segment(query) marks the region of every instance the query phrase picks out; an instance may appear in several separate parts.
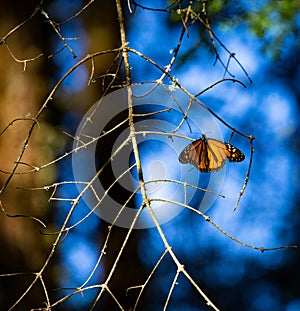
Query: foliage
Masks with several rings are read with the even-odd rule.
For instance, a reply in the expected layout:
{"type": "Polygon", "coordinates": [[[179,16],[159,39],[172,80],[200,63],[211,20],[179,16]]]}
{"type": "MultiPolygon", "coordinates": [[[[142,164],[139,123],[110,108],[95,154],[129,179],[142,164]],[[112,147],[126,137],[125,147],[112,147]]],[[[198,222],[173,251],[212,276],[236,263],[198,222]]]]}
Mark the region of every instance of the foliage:
{"type": "MultiPolygon", "coordinates": [[[[261,1],[250,1],[220,0],[213,0],[209,1],[200,1],[194,4],[194,13],[203,14],[203,7],[206,6],[207,15],[209,16],[212,28],[216,29],[216,27],[225,32],[231,31],[234,29],[242,29],[246,27],[250,33],[261,40],[262,51],[273,58],[278,58],[281,52],[285,47],[288,40],[292,40],[295,46],[299,46],[300,42],[299,34],[300,28],[299,17],[300,19],[300,5],[298,0],[284,1],[285,0],[275,1],[271,0],[261,1]]],[[[209,40],[201,27],[199,34],[206,44],[209,44],[209,40]]],[[[172,21],[180,22],[181,19],[177,12],[172,15],[172,21]]]]}

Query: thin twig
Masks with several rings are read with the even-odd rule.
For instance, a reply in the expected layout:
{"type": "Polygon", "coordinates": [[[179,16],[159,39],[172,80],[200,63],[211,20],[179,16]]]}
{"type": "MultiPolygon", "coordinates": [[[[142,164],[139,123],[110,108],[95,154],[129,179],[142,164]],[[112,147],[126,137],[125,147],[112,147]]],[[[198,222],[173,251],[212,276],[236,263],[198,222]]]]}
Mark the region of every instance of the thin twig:
{"type": "Polygon", "coordinates": [[[200,211],[186,204],[176,201],[159,198],[151,198],[151,201],[156,201],[174,204],[174,205],[178,205],[186,208],[198,214],[211,224],[226,236],[241,245],[249,248],[263,252],[266,251],[271,251],[288,248],[298,248],[298,245],[286,245],[275,247],[268,248],[255,246],[251,245],[240,240],[231,235],[219,226],[213,221],[212,222],[211,218],[200,211]]]}

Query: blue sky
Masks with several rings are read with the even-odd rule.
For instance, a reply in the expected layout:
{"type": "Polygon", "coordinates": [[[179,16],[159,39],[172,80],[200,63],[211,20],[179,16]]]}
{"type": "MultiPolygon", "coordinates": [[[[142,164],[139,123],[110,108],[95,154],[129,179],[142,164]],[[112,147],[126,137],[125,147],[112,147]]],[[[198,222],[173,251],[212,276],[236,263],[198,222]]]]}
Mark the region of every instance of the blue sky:
{"type": "MultiPolygon", "coordinates": [[[[248,135],[253,134],[255,151],[250,179],[237,211],[233,213],[233,208],[244,181],[249,162],[249,144],[247,140],[236,137],[235,143],[246,154],[246,159],[243,163],[227,165],[225,178],[221,193],[225,195],[225,199],[219,198],[208,212],[209,216],[220,226],[230,234],[246,243],[256,246],[273,247],[295,243],[296,220],[292,216],[295,206],[295,196],[298,189],[299,174],[294,165],[298,163],[296,152],[290,147],[290,138],[296,131],[299,123],[296,93],[280,76],[271,75],[272,63],[269,57],[261,53],[261,42],[257,39],[243,25],[238,28],[225,31],[215,30],[219,37],[229,50],[235,52],[236,56],[253,80],[251,85],[240,68],[232,59],[229,68],[236,78],[248,85],[246,89],[237,83],[225,82],[218,85],[199,98],[233,126],[248,135]]],[[[248,306],[248,310],[295,311],[299,309],[300,300],[293,298],[286,302],[278,284],[272,284],[263,278],[267,272],[282,268],[289,263],[293,250],[284,250],[263,253],[241,246],[225,236],[197,215],[185,213],[162,227],[171,244],[187,266],[192,262],[200,262],[202,270],[199,278],[197,265],[193,264],[193,274],[208,286],[226,289],[241,286],[245,279],[253,278],[255,280],[244,295],[244,304],[248,306]],[[212,251],[215,256],[207,257],[212,251]]],[[[171,52],[176,46],[180,31],[180,27],[167,28],[167,15],[160,13],[138,9],[135,15],[130,16],[128,40],[131,47],[154,59],[162,67],[168,64],[172,56],[171,52]]],[[[197,93],[223,77],[224,70],[218,62],[214,67],[214,57],[204,47],[199,50],[179,68],[175,67],[172,73],[184,87],[192,93],[197,93]]],[[[70,242],[65,246],[62,257],[70,272],[69,284],[81,282],[96,262],[98,253],[88,241],[88,235],[81,239],[80,234],[74,236],[75,244],[70,242]],[[85,268],[76,266],[77,258],[82,258],[85,268]]],[[[140,259],[148,258],[144,263],[150,270],[163,250],[163,246],[155,229],[149,229],[140,243],[140,259]]],[[[130,60],[134,82],[157,80],[160,73],[149,64],[132,54],[130,60]]],[[[188,50],[198,38],[197,30],[189,29],[189,38],[184,38],[181,52],[188,50]]],[[[74,74],[64,86],[69,92],[76,92],[77,87],[82,85],[74,74]]],[[[230,131],[220,124],[225,139],[229,139],[230,131]]],[[[221,47],[219,51],[225,63],[228,57],[221,47]]],[[[72,64],[60,62],[62,72],[72,64]]],[[[186,302],[185,310],[193,310],[193,305],[186,302]]],[[[166,289],[168,285],[161,283],[157,288],[166,289]]],[[[166,269],[163,273],[167,276],[171,272],[166,269]]],[[[151,164],[151,152],[148,157],[151,164]]],[[[196,138],[195,133],[190,136],[196,138]]],[[[173,163],[174,167],[180,163],[173,163]]],[[[183,299],[179,294],[178,299],[183,299]]]]}
{"type": "MultiPolygon", "coordinates": [[[[249,84],[239,66],[232,59],[229,68],[236,78],[247,84],[247,89],[229,82],[223,82],[199,98],[232,125],[248,135],[253,134],[256,138],[254,142],[255,153],[249,183],[237,211],[233,214],[233,208],[245,177],[249,158],[249,144],[239,139],[241,149],[245,152],[247,159],[241,166],[228,165],[224,185],[221,193],[226,195],[226,199],[219,198],[209,212],[212,219],[226,231],[242,241],[256,246],[273,247],[294,243],[296,224],[291,217],[294,207],[298,176],[295,167],[297,156],[290,147],[290,136],[295,133],[299,121],[296,94],[279,76],[270,76],[271,59],[260,52],[261,44],[244,26],[224,32],[217,28],[216,33],[229,50],[235,52],[236,56],[253,80],[253,84],[249,84]]],[[[251,272],[248,262],[253,260],[260,269],[261,278],[257,278],[257,285],[249,289],[249,296],[245,297],[245,301],[250,302],[249,310],[296,310],[299,306],[299,300],[292,300],[285,305],[281,305],[282,297],[278,285],[262,281],[266,270],[277,270],[288,263],[293,250],[260,253],[237,244],[223,235],[195,214],[187,225],[179,220],[167,224],[163,227],[172,244],[180,252],[192,254],[194,260],[203,260],[203,249],[215,249],[220,259],[212,258],[205,268],[206,282],[213,286],[221,285],[225,287],[238,286],[251,272]]],[[[170,30],[165,27],[167,15],[139,10],[132,19],[129,40],[133,46],[152,58],[162,66],[167,64],[172,56],[168,52],[176,46],[179,34],[179,28],[170,30]],[[145,21],[152,27],[136,27],[145,21]]],[[[200,48],[195,55],[180,68],[172,72],[183,86],[194,94],[223,78],[224,70],[218,63],[213,67],[214,56],[200,48]]],[[[149,250],[142,258],[149,258],[156,248],[159,254],[161,247],[158,235],[150,231],[142,247],[144,251],[149,250]]],[[[156,72],[147,73],[148,64],[136,60],[132,65],[135,70],[133,75],[137,81],[141,80],[154,79],[156,72]]],[[[184,38],[182,51],[188,50],[198,35],[189,29],[189,39],[184,38]]],[[[228,57],[221,47],[219,51],[225,63],[228,57]]],[[[227,139],[231,132],[224,130],[227,139]]]]}

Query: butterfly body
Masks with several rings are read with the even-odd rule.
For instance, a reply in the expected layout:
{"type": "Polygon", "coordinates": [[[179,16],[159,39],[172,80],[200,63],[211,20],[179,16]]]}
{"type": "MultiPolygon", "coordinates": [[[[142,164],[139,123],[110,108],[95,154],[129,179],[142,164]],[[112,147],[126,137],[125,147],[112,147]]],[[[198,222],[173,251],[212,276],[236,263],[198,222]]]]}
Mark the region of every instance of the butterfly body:
{"type": "Polygon", "coordinates": [[[179,156],[179,162],[183,164],[191,164],[193,165],[202,172],[215,172],[219,170],[224,166],[226,162],[226,158],[231,162],[242,162],[245,158],[244,154],[239,149],[228,143],[217,140],[216,139],[208,138],[203,134],[201,138],[194,141],[183,149],[179,156]]]}

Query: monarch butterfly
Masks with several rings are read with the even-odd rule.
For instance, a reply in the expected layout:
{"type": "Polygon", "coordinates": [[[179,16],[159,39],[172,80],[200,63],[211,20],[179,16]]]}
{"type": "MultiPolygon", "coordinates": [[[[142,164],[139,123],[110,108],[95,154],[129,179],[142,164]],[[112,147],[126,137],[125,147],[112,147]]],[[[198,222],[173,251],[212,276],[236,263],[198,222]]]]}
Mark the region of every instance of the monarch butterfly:
{"type": "Polygon", "coordinates": [[[244,160],[245,156],[239,149],[228,143],[217,140],[216,139],[208,138],[203,134],[201,138],[192,142],[183,149],[179,156],[179,162],[183,164],[188,164],[188,163],[193,165],[202,172],[215,172],[221,169],[225,164],[227,157],[230,162],[240,162],[244,160]]]}

